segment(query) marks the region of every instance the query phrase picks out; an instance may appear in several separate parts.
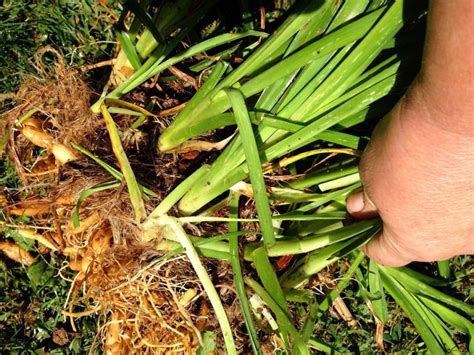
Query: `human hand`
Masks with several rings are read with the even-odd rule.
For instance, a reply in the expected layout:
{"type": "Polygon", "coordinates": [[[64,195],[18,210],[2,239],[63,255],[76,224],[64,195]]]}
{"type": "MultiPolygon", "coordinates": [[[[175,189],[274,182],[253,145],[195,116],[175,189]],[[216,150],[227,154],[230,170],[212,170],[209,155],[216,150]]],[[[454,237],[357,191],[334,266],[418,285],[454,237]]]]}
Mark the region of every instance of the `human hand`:
{"type": "Polygon", "coordinates": [[[361,161],[360,170],[364,191],[355,194],[349,198],[347,208],[353,216],[361,218],[372,217],[378,213],[383,221],[383,232],[364,247],[364,251],[368,256],[382,264],[390,266],[401,266],[413,261],[431,261],[447,259],[456,255],[474,253],[474,132],[473,128],[474,108],[474,43],[467,26],[471,23],[474,5],[468,0],[449,2],[433,0],[431,4],[427,38],[422,69],[417,79],[408,92],[392,111],[378,125],[361,161]]]}

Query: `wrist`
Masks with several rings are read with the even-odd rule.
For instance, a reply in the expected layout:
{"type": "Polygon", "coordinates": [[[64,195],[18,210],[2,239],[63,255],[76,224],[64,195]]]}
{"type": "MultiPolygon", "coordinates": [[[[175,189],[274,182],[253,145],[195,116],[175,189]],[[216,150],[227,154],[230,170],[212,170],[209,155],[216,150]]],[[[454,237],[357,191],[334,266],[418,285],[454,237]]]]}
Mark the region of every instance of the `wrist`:
{"type": "Polygon", "coordinates": [[[458,147],[462,150],[470,149],[474,141],[474,102],[467,102],[462,98],[445,97],[443,101],[441,93],[435,89],[433,84],[428,81],[423,75],[419,75],[407,93],[400,101],[398,105],[399,112],[398,115],[403,124],[410,126],[415,132],[420,131],[421,135],[416,138],[426,139],[428,143],[435,143],[450,146],[458,147]]]}

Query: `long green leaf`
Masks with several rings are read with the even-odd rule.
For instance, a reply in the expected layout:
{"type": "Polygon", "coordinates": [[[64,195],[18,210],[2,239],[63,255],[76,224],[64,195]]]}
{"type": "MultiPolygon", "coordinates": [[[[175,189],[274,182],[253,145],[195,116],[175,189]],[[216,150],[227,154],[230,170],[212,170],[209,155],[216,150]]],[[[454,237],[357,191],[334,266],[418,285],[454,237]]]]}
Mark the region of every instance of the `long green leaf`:
{"type": "MultiPolygon", "coordinates": [[[[358,114],[365,116],[370,112],[368,105],[376,101],[391,91],[396,80],[396,76],[393,76],[377,84],[373,88],[360,93],[350,100],[317,119],[293,134],[266,149],[262,156],[268,161],[278,158],[318,139],[318,134],[343,120],[351,115],[358,114]]],[[[231,186],[244,179],[248,172],[246,166],[240,165],[244,156],[238,151],[241,149],[241,137],[239,136],[236,144],[231,144],[213,164],[209,173],[206,179],[206,184],[202,183],[197,185],[184,196],[179,205],[180,210],[184,213],[191,213],[203,205],[223,192],[231,186]]]]}
{"type": "Polygon", "coordinates": [[[90,196],[95,193],[114,188],[118,187],[121,183],[117,181],[102,183],[90,188],[83,191],[81,193],[72,212],[72,218],[73,226],[76,228],[80,226],[79,212],[81,204],[90,196]]]}
{"type": "Polygon", "coordinates": [[[474,342],[474,324],[470,321],[457,313],[453,311],[441,303],[426,296],[420,295],[421,301],[434,312],[443,320],[464,333],[469,335],[470,339],[470,349],[472,349],[474,342]]]}
{"type": "Polygon", "coordinates": [[[294,346],[294,350],[298,350],[302,354],[310,354],[307,348],[304,344],[298,332],[288,317],[287,313],[283,310],[280,307],[275,301],[261,285],[253,279],[246,277],[245,282],[257,293],[273,312],[276,316],[278,320],[278,324],[282,333],[283,338],[287,333],[293,338],[294,346]]]}
{"type": "MultiPolygon", "coordinates": [[[[84,148],[77,144],[71,143],[74,149],[75,149],[82,153],[93,160],[106,171],[117,180],[122,181],[123,179],[123,174],[119,171],[96,156],[84,148]]],[[[155,197],[159,196],[153,191],[141,185],[139,185],[142,192],[150,196],[155,197]]]]}
{"type": "Polygon", "coordinates": [[[379,266],[381,270],[395,278],[401,282],[403,282],[404,286],[412,292],[430,297],[460,310],[472,317],[474,317],[474,306],[468,304],[442,292],[426,284],[421,282],[411,275],[404,272],[403,273],[403,269],[395,268],[390,268],[379,266]]]}
{"type": "Polygon", "coordinates": [[[101,109],[111,141],[112,148],[120,166],[127,185],[128,190],[133,209],[135,214],[135,218],[137,222],[141,222],[145,217],[146,214],[144,204],[139,186],[122,145],[119,131],[105,105],[102,105],[101,109]]]}
{"type": "MultiPolygon", "coordinates": [[[[239,300],[241,310],[245,322],[253,352],[256,354],[262,354],[262,350],[261,350],[258,336],[252,316],[250,305],[245,288],[240,261],[239,251],[238,236],[229,238],[229,245],[231,257],[230,260],[234,277],[234,282],[239,300]]],[[[239,201],[239,195],[231,192],[230,201],[230,210],[229,217],[238,217],[239,201]]],[[[229,232],[238,232],[238,222],[229,222],[229,232]]]]}
{"type": "Polygon", "coordinates": [[[123,31],[122,31],[117,34],[117,36],[118,40],[123,50],[126,55],[128,60],[135,70],[138,70],[141,66],[141,62],[137,52],[136,53],[135,47],[129,36],[127,32],[123,31]]]}
{"type": "Polygon", "coordinates": [[[262,282],[266,290],[270,292],[271,296],[283,311],[288,315],[290,314],[288,306],[277,276],[274,269],[269,260],[268,255],[264,247],[258,247],[252,252],[251,256],[253,263],[262,282]]]}
{"type": "Polygon", "coordinates": [[[332,231],[320,234],[316,234],[312,236],[306,236],[300,239],[292,239],[284,241],[278,241],[274,244],[268,247],[267,246],[268,255],[272,257],[279,256],[306,253],[325,247],[329,245],[349,239],[371,229],[380,222],[373,220],[365,221],[357,223],[332,231]]]}
{"type": "MultiPolygon", "coordinates": [[[[326,220],[342,220],[347,218],[347,213],[344,211],[336,211],[329,213],[322,213],[311,215],[307,215],[296,213],[290,213],[279,215],[275,215],[271,217],[273,221],[303,221],[326,220]]],[[[179,217],[179,220],[183,223],[190,223],[213,222],[259,222],[259,218],[233,218],[206,216],[191,216],[187,217],[179,217]]]]}
{"type": "Polygon", "coordinates": [[[378,295],[377,299],[374,299],[371,301],[376,315],[384,325],[388,320],[388,310],[384,292],[377,264],[374,260],[369,260],[369,270],[368,279],[369,289],[372,294],[378,295]]]}
{"type": "Polygon", "coordinates": [[[404,0],[395,0],[383,16],[367,34],[363,38],[357,46],[318,88],[308,99],[309,103],[316,102],[315,106],[311,104],[305,106],[298,110],[298,117],[311,116],[311,113],[327,104],[341,95],[351,86],[353,81],[362,73],[382,50],[384,43],[392,37],[399,31],[403,24],[404,16],[403,12],[404,4],[404,0]]]}
{"type": "Polygon", "coordinates": [[[123,88],[117,88],[106,97],[117,98],[130,91],[157,74],[173,65],[193,56],[224,44],[250,36],[266,37],[268,35],[263,32],[251,31],[235,34],[223,34],[207,40],[190,47],[179,54],[172,57],[165,61],[156,63],[152,65],[144,71],[138,71],[126,84],[123,88]]]}
{"type": "Polygon", "coordinates": [[[347,240],[330,245],[324,248],[308,254],[295,265],[295,270],[289,270],[280,277],[281,283],[284,288],[289,288],[298,287],[306,283],[311,276],[320,271],[325,267],[331,264],[349,252],[358,248],[366,242],[380,231],[380,227],[375,224],[375,227],[366,231],[361,233],[360,235],[347,240]]]}
{"type": "Polygon", "coordinates": [[[232,104],[235,117],[244,145],[244,151],[248,168],[254,196],[258,213],[259,220],[264,242],[267,246],[274,243],[275,239],[273,231],[271,215],[268,198],[266,192],[265,182],[263,176],[259,154],[252,127],[248,113],[243,96],[240,91],[233,89],[227,89],[226,92],[232,104]]]}
{"type": "Polygon", "coordinates": [[[398,281],[387,274],[384,269],[380,269],[380,273],[384,288],[385,288],[406,313],[423,339],[426,345],[431,352],[435,354],[444,354],[445,350],[434,335],[422,315],[418,310],[417,305],[413,302],[413,297],[398,281]]]}
{"type": "Polygon", "coordinates": [[[359,266],[361,262],[365,259],[365,255],[362,251],[357,251],[356,256],[354,260],[349,268],[341,278],[336,287],[328,293],[319,306],[319,312],[325,312],[331,306],[334,301],[340,294],[349,284],[351,280],[353,280],[352,276],[359,266]]]}

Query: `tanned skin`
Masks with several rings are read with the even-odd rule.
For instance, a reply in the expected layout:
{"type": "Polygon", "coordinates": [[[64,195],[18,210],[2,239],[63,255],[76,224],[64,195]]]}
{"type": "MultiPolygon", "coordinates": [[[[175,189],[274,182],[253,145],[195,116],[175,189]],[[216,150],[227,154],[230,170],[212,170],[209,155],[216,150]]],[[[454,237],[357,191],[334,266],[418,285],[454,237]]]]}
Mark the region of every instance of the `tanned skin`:
{"type": "Polygon", "coordinates": [[[429,9],[427,33],[421,71],[407,93],[396,106],[378,125],[367,148],[362,157],[360,169],[364,190],[353,195],[348,200],[347,210],[355,217],[368,218],[378,214],[383,221],[383,232],[364,247],[364,252],[371,258],[384,265],[393,266],[402,266],[414,261],[431,261],[447,259],[457,255],[474,253],[474,38],[472,29],[474,22],[474,0],[431,0],[429,9]]]}

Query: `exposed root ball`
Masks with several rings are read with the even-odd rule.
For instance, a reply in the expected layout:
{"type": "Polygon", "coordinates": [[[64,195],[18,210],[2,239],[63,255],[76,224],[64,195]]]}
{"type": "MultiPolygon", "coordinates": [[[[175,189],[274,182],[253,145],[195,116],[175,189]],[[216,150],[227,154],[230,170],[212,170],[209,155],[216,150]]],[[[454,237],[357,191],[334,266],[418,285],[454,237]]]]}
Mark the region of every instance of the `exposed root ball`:
{"type": "Polygon", "coordinates": [[[104,310],[110,310],[111,316],[105,327],[106,334],[104,348],[106,353],[146,352],[157,353],[164,353],[168,351],[189,353],[193,353],[199,345],[201,337],[200,330],[195,325],[203,304],[207,307],[203,301],[201,287],[189,264],[180,258],[160,262],[156,253],[148,246],[129,246],[110,249],[93,260],[84,274],[83,281],[87,290],[86,299],[91,299],[104,310]]]}
{"type": "MultiPolygon", "coordinates": [[[[87,155],[75,150],[76,143],[112,167],[119,169],[103,120],[90,112],[91,92],[75,73],[66,70],[59,55],[53,51],[59,57],[54,73],[47,73],[41,64],[41,52],[37,59],[40,77],[28,79],[16,96],[18,106],[8,112],[2,122],[9,133],[7,152],[23,185],[20,189],[2,189],[0,203],[8,216],[31,217],[31,229],[24,225],[18,228],[19,234],[34,240],[45,255],[49,252],[61,253],[67,258],[70,268],[78,273],[72,284],[66,315],[73,319],[100,311],[102,344],[106,354],[135,352],[144,353],[194,353],[202,343],[202,332],[219,329],[217,320],[192,268],[184,256],[164,261],[151,244],[143,244],[140,226],[136,224],[127,187],[87,155]],[[97,186],[113,183],[113,188],[94,190],[97,186]],[[87,310],[74,313],[76,304],[87,310]]],[[[157,157],[154,153],[154,142],[153,132],[158,130],[159,123],[149,122],[147,134],[140,138],[140,152],[136,144],[127,144],[127,135],[122,136],[124,148],[140,184],[154,190],[160,198],[169,191],[179,176],[179,161],[172,155],[157,157]]],[[[222,287],[221,293],[230,309],[229,315],[238,339],[242,323],[234,291],[229,287],[222,287]]],[[[0,242],[0,249],[16,261],[29,265],[35,262],[34,257],[11,241],[0,242]]],[[[113,117],[122,132],[129,132],[134,116],[118,115],[113,117]]],[[[149,213],[156,204],[156,200],[147,199],[144,206],[149,213]]],[[[220,283],[223,275],[215,275],[216,282],[220,283]]],[[[218,334],[217,341],[220,346],[223,341],[218,334]]],[[[209,264],[210,273],[217,268],[209,264]]]]}
{"type": "Polygon", "coordinates": [[[14,165],[17,173],[26,188],[40,180],[45,184],[44,177],[54,177],[48,175],[47,171],[52,169],[55,165],[62,165],[78,158],[78,154],[71,148],[71,142],[88,148],[97,136],[96,130],[99,119],[90,110],[91,91],[75,72],[66,70],[61,56],[49,47],[37,53],[35,60],[39,73],[38,77],[28,77],[20,88],[15,98],[17,106],[6,113],[1,121],[1,131],[10,134],[7,147],[9,158],[14,165]],[[42,56],[46,53],[50,53],[58,58],[53,72],[47,72],[42,63],[42,56]],[[40,165],[51,158],[54,166],[47,169],[39,169],[40,165]]]}

